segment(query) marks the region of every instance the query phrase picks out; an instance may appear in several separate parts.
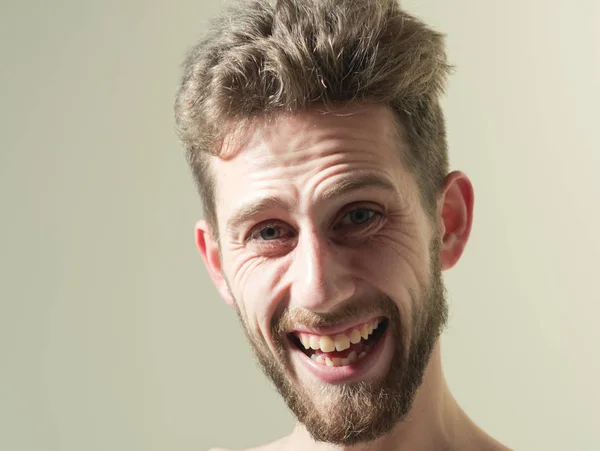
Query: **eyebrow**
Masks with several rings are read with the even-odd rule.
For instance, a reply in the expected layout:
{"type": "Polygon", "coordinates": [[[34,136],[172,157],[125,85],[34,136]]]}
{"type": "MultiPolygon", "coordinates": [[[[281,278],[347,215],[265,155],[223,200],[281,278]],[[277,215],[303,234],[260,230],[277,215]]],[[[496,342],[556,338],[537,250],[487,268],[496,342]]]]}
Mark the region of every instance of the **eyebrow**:
{"type": "MultiPolygon", "coordinates": [[[[324,190],[320,197],[324,201],[330,200],[353,192],[370,188],[388,192],[398,196],[398,191],[394,184],[386,178],[373,174],[364,174],[357,177],[347,178],[324,190]]],[[[232,215],[227,222],[226,230],[229,235],[233,235],[244,222],[266,210],[273,210],[277,209],[289,212],[292,210],[292,206],[287,202],[279,197],[269,196],[264,198],[258,199],[243,206],[232,215]]]]}
{"type": "Polygon", "coordinates": [[[267,196],[269,197],[262,198],[243,206],[232,215],[227,222],[226,230],[229,235],[234,234],[237,229],[247,220],[263,211],[271,209],[282,209],[286,211],[291,211],[289,204],[282,199],[272,196],[267,196]]]}
{"type": "Polygon", "coordinates": [[[359,176],[345,179],[328,188],[323,192],[322,197],[323,200],[329,200],[333,198],[348,194],[352,192],[371,188],[389,192],[397,195],[398,191],[394,184],[386,178],[373,174],[365,174],[359,176]]]}

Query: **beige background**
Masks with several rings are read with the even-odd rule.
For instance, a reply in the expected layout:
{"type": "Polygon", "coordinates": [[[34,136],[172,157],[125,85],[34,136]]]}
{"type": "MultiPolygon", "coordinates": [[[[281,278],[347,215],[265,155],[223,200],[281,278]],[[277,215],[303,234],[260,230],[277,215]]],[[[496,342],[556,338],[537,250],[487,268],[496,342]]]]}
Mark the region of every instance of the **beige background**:
{"type": "MultiPolygon", "coordinates": [[[[193,245],[193,226],[200,213],[198,199],[173,131],[171,107],[185,50],[202,34],[207,19],[220,8],[221,2],[185,1],[2,1],[0,13],[0,212],[0,450],[95,451],[202,450],[214,445],[241,447],[258,444],[287,433],[293,419],[255,366],[233,313],[217,297],[193,245]]],[[[600,257],[600,142],[600,0],[585,0],[551,3],[546,0],[406,0],[405,6],[447,34],[451,60],[457,66],[445,101],[453,166],[469,173],[476,187],[476,218],[471,242],[461,263],[447,275],[452,315],[443,343],[446,373],[453,392],[471,416],[489,432],[517,450],[600,450],[599,279],[600,257]]]]}

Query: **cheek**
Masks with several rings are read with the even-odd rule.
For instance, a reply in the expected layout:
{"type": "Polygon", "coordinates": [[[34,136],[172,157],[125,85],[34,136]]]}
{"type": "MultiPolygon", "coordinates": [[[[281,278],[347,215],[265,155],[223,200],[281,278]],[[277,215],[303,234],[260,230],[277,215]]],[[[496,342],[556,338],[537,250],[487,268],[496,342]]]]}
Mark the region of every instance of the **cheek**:
{"type": "Polygon", "coordinates": [[[242,313],[251,332],[267,342],[271,341],[270,321],[282,298],[282,290],[280,285],[281,275],[284,270],[281,261],[265,259],[241,253],[231,260],[228,272],[231,277],[231,289],[242,313]]]}
{"type": "Polygon", "coordinates": [[[409,318],[413,308],[412,304],[415,296],[419,296],[428,279],[429,256],[426,245],[422,244],[423,239],[416,234],[390,228],[373,237],[365,247],[361,249],[359,258],[355,258],[360,268],[360,273],[365,274],[368,283],[392,298],[399,307],[401,315],[409,318]]]}

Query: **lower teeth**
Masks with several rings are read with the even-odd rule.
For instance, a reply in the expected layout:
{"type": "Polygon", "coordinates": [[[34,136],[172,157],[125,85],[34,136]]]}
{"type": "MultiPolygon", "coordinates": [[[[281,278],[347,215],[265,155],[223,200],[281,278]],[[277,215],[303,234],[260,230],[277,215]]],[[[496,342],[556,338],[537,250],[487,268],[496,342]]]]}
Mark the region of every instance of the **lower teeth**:
{"type": "Polygon", "coordinates": [[[356,352],[352,352],[345,358],[328,358],[325,354],[321,354],[317,355],[316,353],[312,354],[311,359],[320,364],[326,366],[333,367],[346,366],[364,358],[371,349],[371,346],[366,346],[364,350],[360,354],[356,355],[356,352]]]}

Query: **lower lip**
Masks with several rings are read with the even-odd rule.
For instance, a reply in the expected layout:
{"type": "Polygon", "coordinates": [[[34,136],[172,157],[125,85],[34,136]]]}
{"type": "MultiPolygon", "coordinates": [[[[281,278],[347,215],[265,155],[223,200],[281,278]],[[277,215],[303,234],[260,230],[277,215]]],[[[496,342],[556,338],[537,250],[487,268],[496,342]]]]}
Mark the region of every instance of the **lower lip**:
{"type": "Polygon", "coordinates": [[[306,366],[310,373],[324,382],[333,384],[353,382],[361,380],[373,367],[381,356],[388,340],[388,327],[378,341],[368,354],[361,359],[352,364],[335,367],[326,366],[316,362],[309,357],[293,345],[294,355],[298,357],[302,364],[306,366]]]}

